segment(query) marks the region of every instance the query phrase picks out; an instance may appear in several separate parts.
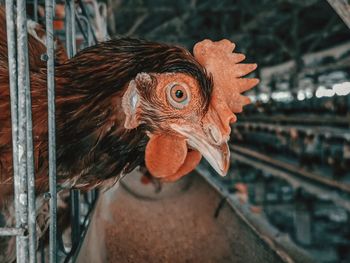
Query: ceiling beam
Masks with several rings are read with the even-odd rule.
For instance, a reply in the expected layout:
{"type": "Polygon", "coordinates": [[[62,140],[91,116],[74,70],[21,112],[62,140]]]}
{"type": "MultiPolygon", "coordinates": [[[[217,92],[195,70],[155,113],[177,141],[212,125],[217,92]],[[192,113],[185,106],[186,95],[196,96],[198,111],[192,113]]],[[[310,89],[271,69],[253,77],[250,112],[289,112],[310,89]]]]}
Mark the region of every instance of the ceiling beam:
{"type": "Polygon", "coordinates": [[[350,28],[350,6],[348,2],[348,0],[327,0],[328,2],[333,8],[341,18],[348,27],[350,28]]]}

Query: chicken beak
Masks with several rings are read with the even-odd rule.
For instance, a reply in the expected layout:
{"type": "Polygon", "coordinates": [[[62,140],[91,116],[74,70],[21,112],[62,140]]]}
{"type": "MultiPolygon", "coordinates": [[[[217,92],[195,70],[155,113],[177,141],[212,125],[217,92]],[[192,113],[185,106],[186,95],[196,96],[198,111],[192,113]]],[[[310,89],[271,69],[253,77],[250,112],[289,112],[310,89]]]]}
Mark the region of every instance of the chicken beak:
{"type": "Polygon", "coordinates": [[[224,139],[218,140],[218,137],[223,137],[218,134],[218,129],[213,128],[216,126],[211,126],[208,133],[200,127],[198,127],[193,125],[189,126],[185,125],[172,125],[173,129],[186,138],[189,147],[199,151],[208,162],[219,175],[224,176],[226,175],[229,167],[230,159],[230,153],[228,143],[228,137],[224,139]]]}
{"type": "Polygon", "coordinates": [[[219,175],[224,176],[226,175],[229,167],[230,161],[230,153],[229,148],[227,142],[221,144],[217,146],[209,143],[205,140],[199,140],[194,134],[188,136],[188,145],[199,151],[208,162],[219,175]]]}

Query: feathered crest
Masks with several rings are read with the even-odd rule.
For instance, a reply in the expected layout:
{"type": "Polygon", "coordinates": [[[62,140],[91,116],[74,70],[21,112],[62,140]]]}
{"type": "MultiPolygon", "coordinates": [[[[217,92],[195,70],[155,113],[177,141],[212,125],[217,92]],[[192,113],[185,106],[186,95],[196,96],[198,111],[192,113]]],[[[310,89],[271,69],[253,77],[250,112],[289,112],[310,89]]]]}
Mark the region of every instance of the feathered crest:
{"type": "Polygon", "coordinates": [[[250,103],[249,98],[240,94],[259,84],[257,83],[260,81],[256,78],[241,78],[244,76],[252,72],[257,68],[257,64],[250,64],[240,63],[245,59],[245,55],[238,53],[233,53],[235,46],[235,44],[226,39],[216,42],[207,39],[197,43],[194,47],[194,58],[213,76],[214,85],[212,97],[215,101],[215,104],[226,102],[227,105],[233,113],[238,113],[242,111],[243,106],[250,103]]]}

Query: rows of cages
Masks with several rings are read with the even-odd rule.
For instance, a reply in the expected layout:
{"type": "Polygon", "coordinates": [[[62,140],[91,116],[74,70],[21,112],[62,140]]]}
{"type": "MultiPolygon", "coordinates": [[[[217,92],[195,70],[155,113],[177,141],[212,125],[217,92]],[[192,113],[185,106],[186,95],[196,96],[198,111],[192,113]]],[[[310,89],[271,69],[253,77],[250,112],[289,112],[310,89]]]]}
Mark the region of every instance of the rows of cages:
{"type": "MultiPolygon", "coordinates": [[[[213,171],[212,176],[213,182],[227,190],[226,197],[238,201],[241,210],[249,220],[261,227],[263,221],[273,230],[272,235],[280,245],[284,246],[286,240],[302,251],[307,252],[315,262],[349,262],[350,256],[350,221],[349,202],[345,196],[341,203],[335,198],[330,198],[331,194],[324,191],[314,191],[305,185],[301,186],[295,183],[295,178],[292,173],[287,176],[281,176],[281,170],[275,169],[269,164],[257,166],[257,160],[251,159],[237,158],[231,165],[231,170],[226,177],[218,177],[213,171]]],[[[266,229],[270,229],[264,225],[264,230],[267,235],[272,233],[266,229]]],[[[293,252],[290,248],[285,248],[292,256],[293,252]]]]}
{"type": "Polygon", "coordinates": [[[64,43],[68,59],[73,57],[77,51],[107,38],[106,13],[106,5],[93,0],[70,0],[62,1],[48,0],[42,1],[6,0],[5,4],[6,12],[6,21],[11,109],[13,161],[15,225],[6,225],[0,228],[0,238],[16,238],[16,262],[69,262],[74,261],[84,238],[89,222],[90,214],[97,198],[98,193],[95,189],[86,193],[81,193],[77,190],[70,190],[58,189],[56,183],[56,157],[55,124],[55,51],[57,41],[64,43]],[[47,63],[48,134],[49,147],[48,151],[49,161],[49,192],[45,193],[42,198],[49,204],[49,227],[43,232],[38,233],[37,216],[38,207],[35,186],[32,122],[32,115],[28,50],[28,36],[29,28],[32,24],[45,26],[46,35],[43,41],[46,45],[46,54],[41,54],[41,59],[47,63]],[[70,227],[64,231],[57,225],[57,216],[60,212],[57,205],[63,198],[68,201],[68,214],[70,227]],[[45,234],[49,238],[42,238],[45,234]]]}

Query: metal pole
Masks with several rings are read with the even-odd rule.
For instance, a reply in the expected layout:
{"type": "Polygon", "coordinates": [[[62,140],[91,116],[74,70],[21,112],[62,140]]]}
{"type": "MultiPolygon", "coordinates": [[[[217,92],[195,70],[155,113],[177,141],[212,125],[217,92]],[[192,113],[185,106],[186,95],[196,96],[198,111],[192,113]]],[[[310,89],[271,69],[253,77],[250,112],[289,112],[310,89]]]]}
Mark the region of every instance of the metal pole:
{"type": "Polygon", "coordinates": [[[72,239],[72,249],[76,249],[79,243],[80,239],[80,204],[79,199],[80,195],[79,190],[71,190],[71,215],[72,231],[71,235],[72,239]]]}
{"type": "Polygon", "coordinates": [[[55,91],[54,58],[54,36],[53,21],[55,10],[55,0],[45,0],[46,26],[46,32],[47,54],[47,77],[48,99],[48,125],[49,133],[48,131],[49,139],[49,176],[50,198],[50,248],[49,246],[50,262],[53,263],[57,263],[57,199],[56,176],[56,149],[55,126],[55,91]]]}
{"type": "Polygon", "coordinates": [[[33,4],[33,8],[34,18],[35,22],[38,22],[38,0],[34,0],[33,4]]]}
{"type": "Polygon", "coordinates": [[[76,16],[77,20],[76,18],[77,25],[79,29],[83,36],[84,40],[84,48],[89,46],[91,45],[90,43],[91,39],[88,29],[89,31],[89,26],[87,18],[81,15],[77,14],[76,16]]]}
{"type": "Polygon", "coordinates": [[[81,15],[77,15],[77,24],[84,38],[84,40],[87,44],[84,46],[87,47],[93,45],[94,43],[91,26],[88,19],[85,17],[81,15]],[[85,24],[84,26],[82,23],[82,22],[85,24]]]}
{"type": "Polygon", "coordinates": [[[72,53],[70,57],[70,58],[74,56],[75,55],[77,51],[76,46],[76,32],[75,15],[75,1],[73,0],[69,0],[70,10],[71,10],[70,14],[71,18],[71,26],[72,24],[71,33],[71,42],[72,50],[71,48],[72,53]]]}
{"type": "MultiPolygon", "coordinates": [[[[18,215],[16,222],[16,227],[28,228],[28,185],[27,140],[28,142],[27,134],[27,100],[30,95],[29,84],[29,72],[28,57],[27,53],[28,49],[27,36],[26,9],[26,4],[25,0],[17,0],[17,51],[18,89],[18,163],[19,165],[18,170],[20,178],[18,186],[19,191],[18,192],[18,207],[16,207],[16,212],[18,215]]],[[[17,236],[17,262],[28,262],[29,257],[28,250],[29,241],[28,236],[17,236]]]]}
{"type": "MultiPolygon", "coordinates": [[[[33,150],[32,119],[32,111],[31,100],[30,83],[29,66],[28,47],[28,43],[26,21],[26,14],[25,12],[23,23],[25,24],[25,28],[23,32],[24,36],[23,41],[23,53],[25,61],[25,67],[24,65],[25,72],[23,72],[25,77],[26,85],[26,96],[25,100],[26,104],[26,137],[27,149],[26,153],[27,161],[27,168],[28,208],[28,218],[29,250],[29,262],[34,263],[36,262],[36,210],[35,187],[34,164],[33,150]]],[[[19,55],[18,59],[22,59],[19,55]]],[[[17,64],[20,65],[20,63],[17,64]]]]}
{"type": "Polygon", "coordinates": [[[28,43],[26,40],[25,44],[26,54],[25,52],[26,60],[26,73],[25,71],[27,85],[26,96],[26,104],[27,140],[27,167],[28,207],[28,223],[29,245],[29,263],[37,263],[36,250],[37,246],[36,225],[36,207],[35,184],[34,165],[33,144],[33,140],[32,113],[30,81],[29,66],[28,47],[28,43]]]}
{"type": "MultiPolygon", "coordinates": [[[[82,0],[78,0],[79,5],[82,11],[83,16],[84,16],[88,19],[90,26],[90,28],[92,28],[90,22],[89,18],[88,13],[84,4],[82,0]]],[[[92,35],[94,43],[97,43],[98,42],[95,34],[93,33],[92,35]]]]}
{"type": "Polygon", "coordinates": [[[69,58],[71,58],[73,53],[71,49],[71,39],[72,33],[71,35],[72,23],[70,14],[71,12],[70,8],[69,0],[66,0],[65,7],[65,31],[66,49],[68,57],[69,58]]]}
{"type": "MultiPolygon", "coordinates": [[[[76,52],[76,41],[75,18],[75,7],[74,0],[66,0],[65,10],[66,12],[66,41],[66,45],[68,58],[72,58],[76,52]]],[[[72,235],[71,233],[72,239],[72,248],[75,248],[80,238],[80,218],[79,195],[79,190],[71,190],[71,217],[72,235]]]]}
{"type": "Polygon", "coordinates": [[[75,25],[75,10],[74,1],[72,0],[66,0],[65,9],[65,18],[66,38],[66,46],[68,58],[72,58],[75,55],[76,51],[76,45],[75,38],[76,34],[75,25]]]}
{"type": "MultiPolygon", "coordinates": [[[[17,79],[16,42],[16,33],[14,11],[14,0],[6,0],[6,20],[8,55],[9,79],[10,88],[11,108],[12,134],[13,163],[14,190],[15,196],[15,209],[19,206],[19,197],[18,193],[19,191],[18,187],[19,183],[18,162],[18,150],[17,146],[18,138],[18,92],[17,79]]],[[[16,212],[16,218],[20,217],[16,212]]]]}

